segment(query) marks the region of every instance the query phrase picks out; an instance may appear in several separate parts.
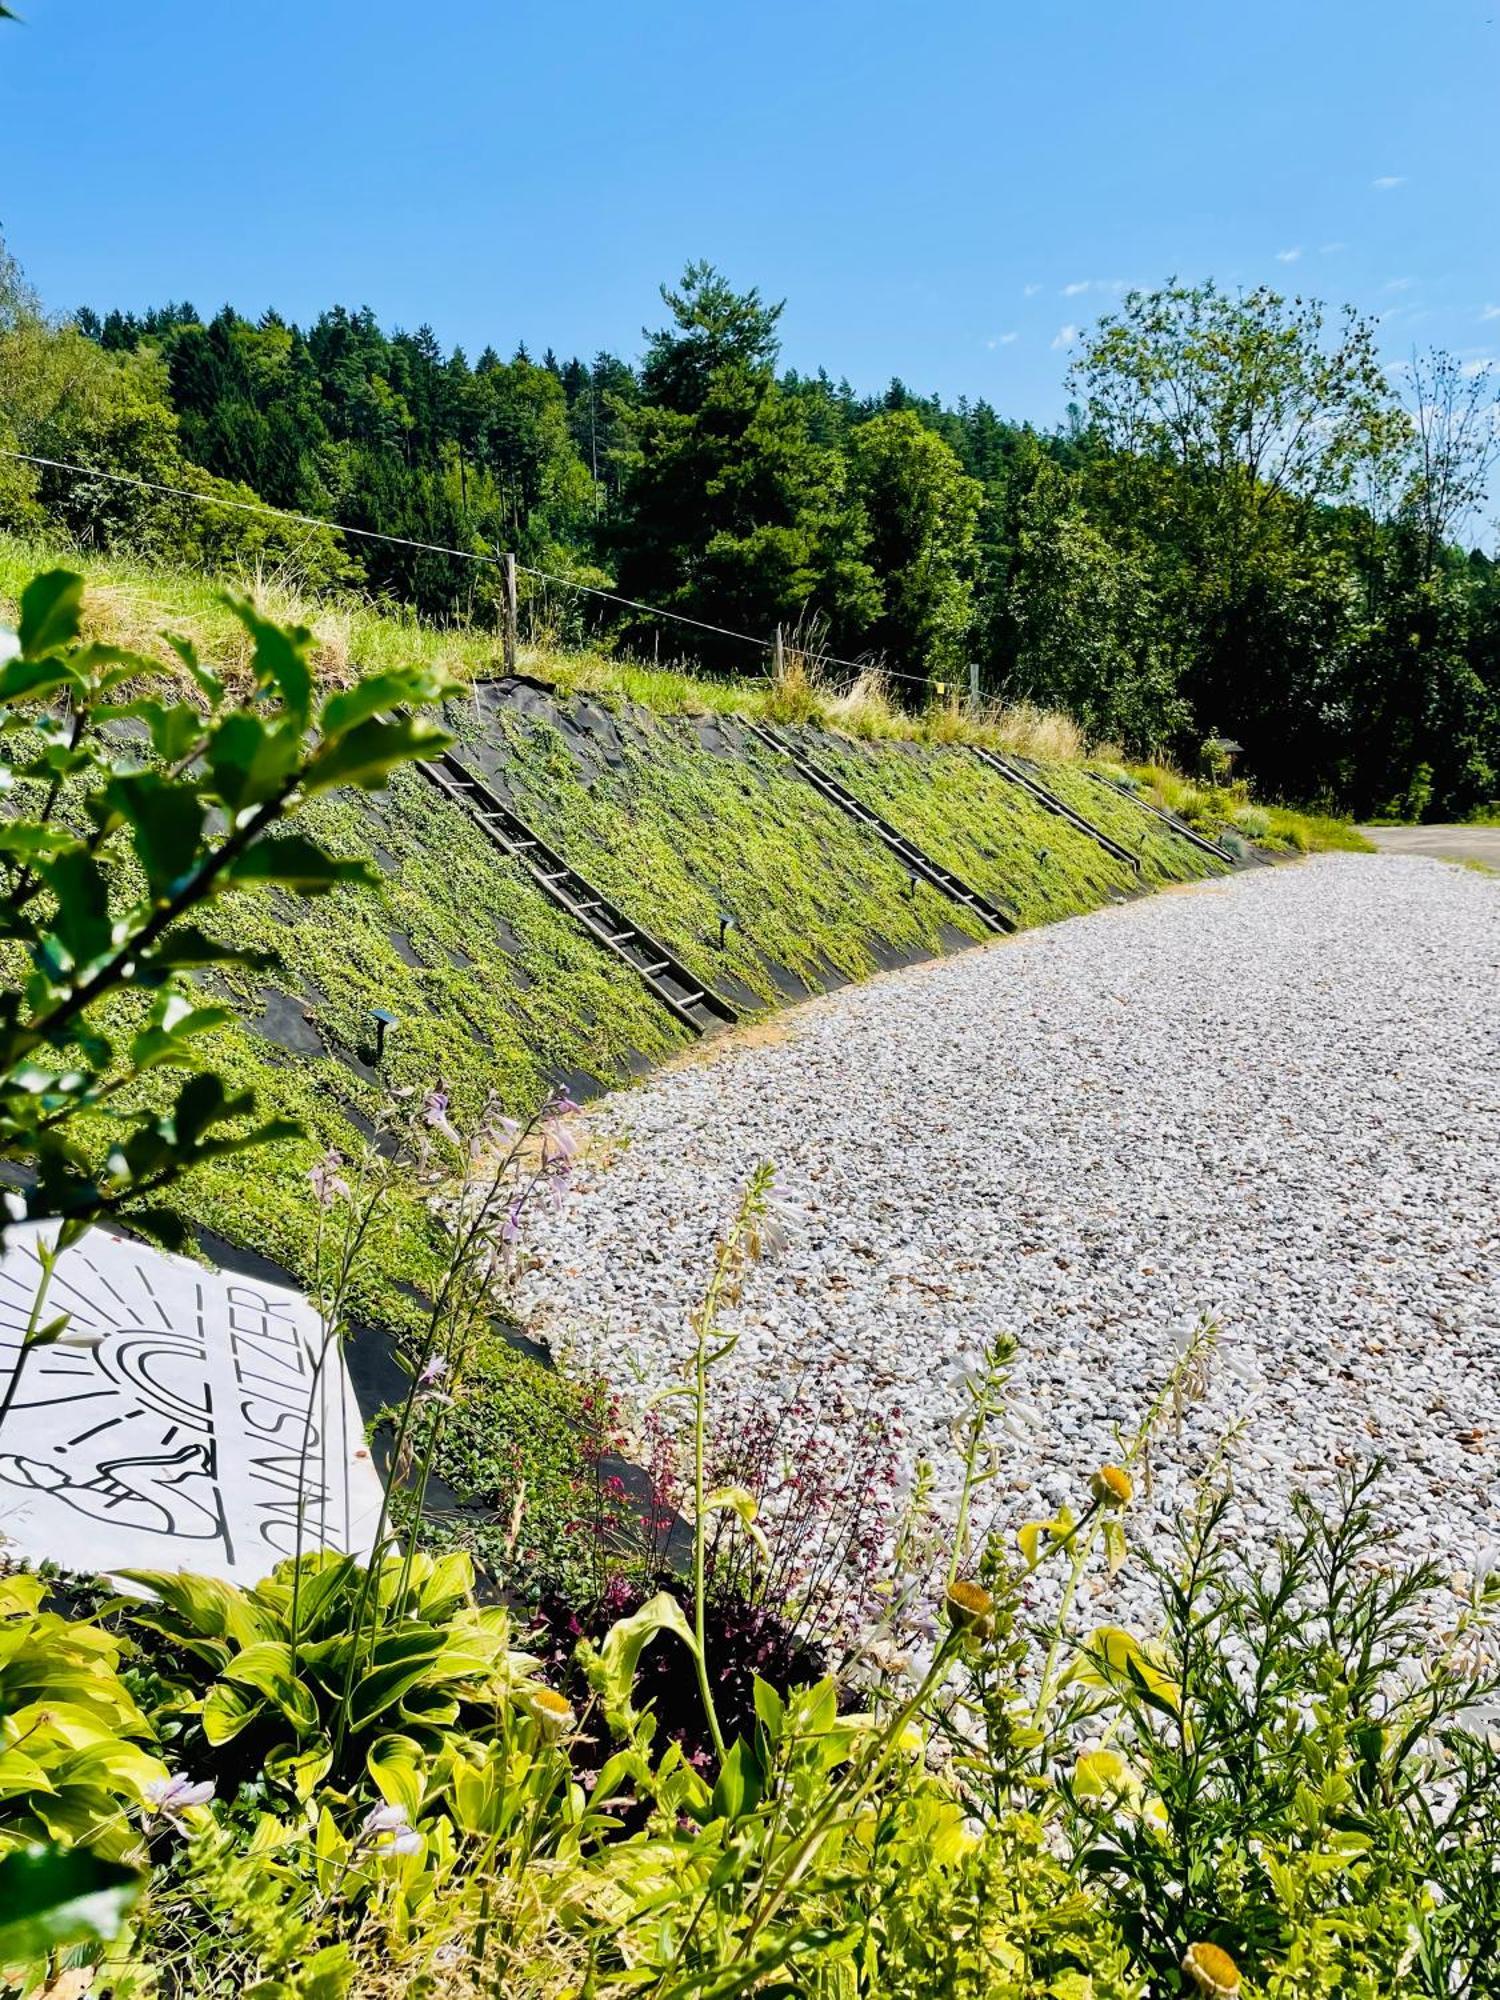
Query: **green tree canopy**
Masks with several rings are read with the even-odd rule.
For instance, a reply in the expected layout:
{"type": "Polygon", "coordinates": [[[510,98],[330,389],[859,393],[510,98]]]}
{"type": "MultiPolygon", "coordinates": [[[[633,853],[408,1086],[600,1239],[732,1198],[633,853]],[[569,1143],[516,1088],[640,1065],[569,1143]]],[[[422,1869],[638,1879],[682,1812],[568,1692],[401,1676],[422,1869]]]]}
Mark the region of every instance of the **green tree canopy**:
{"type": "Polygon", "coordinates": [[[967,643],[974,618],[972,570],[983,488],[965,474],[954,451],[911,410],[886,412],[859,425],[849,438],[853,489],[869,527],[868,558],[882,589],[884,605],[865,642],[892,666],[904,674],[953,679],[966,672],[967,643]]]}
{"type": "MultiPolygon", "coordinates": [[[[651,337],[642,373],[641,404],[629,414],[621,520],[614,537],[621,590],[631,597],[759,635],[814,614],[827,620],[836,644],[856,641],[879,611],[878,585],[865,557],[866,525],[847,491],[845,466],[837,451],[812,441],[803,403],[783,389],[775,377],[777,306],[765,306],[755,291],[737,295],[711,265],[690,265],[679,288],[662,292],[674,324],[651,337]]],[[[744,648],[725,641],[716,650],[726,663],[744,667],[744,648]]]]}

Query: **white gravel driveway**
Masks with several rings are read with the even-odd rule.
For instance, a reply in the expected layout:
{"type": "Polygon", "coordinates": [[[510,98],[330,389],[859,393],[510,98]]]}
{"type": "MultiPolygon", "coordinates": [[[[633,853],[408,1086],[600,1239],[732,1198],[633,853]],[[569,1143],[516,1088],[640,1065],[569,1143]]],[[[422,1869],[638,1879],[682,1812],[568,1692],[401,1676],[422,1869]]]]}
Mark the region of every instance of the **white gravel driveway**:
{"type": "Polygon", "coordinates": [[[911,1448],[941,1460],[951,1505],[953,1362],[1005,1326],[1021,1340],[1015,1392],[1044,1419],[1036,1434],[1012,1443],[998,1497],[1014,1521],[1051,1503],[1083,1500],[1088,1470],[1116,1453],[1115,1426],[1133,1426],[1200,1314],[1220,1320],[1224,1344],[1207,1397],[1156,1453],[1153,1492],[1135,1508],[1135,1532],[1162,1533],[1228,1423],[1251,1412],[1235,1459],[1251,1545],[1282,1524],[1295,1486],[1329,1487],[1341,1467],[1380,1453],[1392,1462],[1382,1501],[1409,1550],[1461,1571],[1500,1536],[1500,882],[1427,859],[1333,856],[1169,893],[873,981],[805,1005],[600,1104],[582,1122],[601,1140],[560,1211],[542,1221],[523,1304],[564,1355],[601,1365],[622,1390],[672,1380],[687,1347],[686,1311],[705,1278],[710,1243],[755,1162],[773,1159],[783,1192],[805,1210],[785,1257],[757,1269],[734,1321],[745,1335],[731,1366],[777,1393],[808,1355],[830,1357],[852,1399],[903,1409],[911,1448]]]}

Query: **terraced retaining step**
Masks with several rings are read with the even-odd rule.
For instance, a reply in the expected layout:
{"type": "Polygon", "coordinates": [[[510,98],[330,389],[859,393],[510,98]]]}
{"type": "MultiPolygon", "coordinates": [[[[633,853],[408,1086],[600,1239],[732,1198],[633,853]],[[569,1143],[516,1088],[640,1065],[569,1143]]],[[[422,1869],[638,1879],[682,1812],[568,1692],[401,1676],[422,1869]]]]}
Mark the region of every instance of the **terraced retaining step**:
{"type": "Polygon", "coordinates": [[[1090,838],[1114,858],[1128,867],[1139,877],[1143,871],[1140,858],[1060,798],[1035,777],[994,752],[974,744],[971,749],[976,758],[1025,791],[1048,812],[1063,819],[1090,838]]]}
{"type": "Polygon", "coordinates": [[[909,870],[969,910],[996,933],[1007,934],[1018,929],[1020,913],[985,896],[940,864],[844,786],[834,775],[768,725],[745,719],[744,726],[753,736],[791,760],[801,775],[821,794],[878,837],[909,870]]]}
{"type": "Polygon", "coordinates": [[[417,767],[443,794],[465,809],[500,850],[523,865],[550,900],[576,920],[597,942],[632,970],[653,995],[682,1023],[701,1036],[737,1022],[737,1010],[692,973],[669,948],[632,921],[620,907],[596,889],[450,751],[436,759],[420,761],[417,767]]]}
{"type": "Polygon", "coordinates": [[[1159,807],[1134,790],[1098,771],[1090,770],[1086,773],[1094,782],[1113,791],[1169,827],[1177,834],[1201,850],[1230,865],[1234,865],[1239,857],[1226,846],[1200,833],[1177,815],[1159,807]]]}

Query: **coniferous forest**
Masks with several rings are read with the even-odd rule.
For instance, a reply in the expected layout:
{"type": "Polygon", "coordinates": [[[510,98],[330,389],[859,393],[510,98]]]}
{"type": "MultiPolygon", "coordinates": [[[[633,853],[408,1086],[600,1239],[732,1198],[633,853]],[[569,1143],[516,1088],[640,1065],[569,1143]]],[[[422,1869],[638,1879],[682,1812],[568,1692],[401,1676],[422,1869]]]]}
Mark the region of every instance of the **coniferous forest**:
{"type": "Polygon", "coordinates": [[[499,581],[494,567],[209,503],[258,499],[291,513],[471,553],[514,550],[559,639],[606,641],[727,674],[764,671],[765,653],[734,638],[687,630],[531,571],[758,636],[785,627],[842,659],[879,662],[914,706],[938,683],[967,687],[974,668],[984,697],[1069,710],[1096,739],[1192,761],[1207,736],[1233,738],[1261,790],[1365,815],[1458,818],[1485,811],[1500,794],[1500,571],[1475,544],[1495,448],[1492,383],[1440,352],[1384,370],[1370,323],[1303,298],[1176,284],[1128,296],[1084,334],[1068,374],[1068,419],[1052,432],[1012,420],[983,400],[946,403],[895,380],[879,395],[782,367],[778,306],[699,263],[663,291],[664,311],[638,357],[445,351],[430,328],[385,331],[368,311],[331,307],[308,326],[175,301],[138,315],[97,303],[55,318],[9,261],[0,266],[0,447],[152,482],[139,488],[0,457],[0,524],[222,569],[274,561],[311,589],[352,589],[435,620],[494,619],[499,581]]]}

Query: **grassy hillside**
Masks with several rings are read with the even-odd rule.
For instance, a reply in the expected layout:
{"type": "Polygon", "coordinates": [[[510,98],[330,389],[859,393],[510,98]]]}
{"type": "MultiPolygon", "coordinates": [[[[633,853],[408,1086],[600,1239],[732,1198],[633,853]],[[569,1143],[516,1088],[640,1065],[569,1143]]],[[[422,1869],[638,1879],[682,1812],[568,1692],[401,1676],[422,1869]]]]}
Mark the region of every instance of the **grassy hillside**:
{"type": "MultiPolygon", "coordinates": [[[[277,616],[300,616],[318,632],[317,669],[328,682],[418,655],[461,681],[489,683],[449,708],[464,754],[581,872],[746,1012],[986,936],[968,912],[920,880],[744,728],[740,715],[765,715],[796,731],[849,788],[966,881],[1036,924],[1096,906],[1140,886],[1129,870],[977,760],[958,738],[1049,751],[1045,781],[1142,858],[1148,884],[1212,873],[1211,859],[1055,753],[1077,745],[1065,719],[897,715],[873,685],[832,696],[801,661],[777,685],[706,682],[587,655],[534,656],[526,664],[544,680],[493,684],[499,666],[493,634],[434,630],[350,603],[305,606],[265,578],[260,592],[277,616]]],[[[377,885],[221,912],[238,941],[276,951],[279,969],[231,985],[240,1022],[223,1034],[219,1057],[234,1082],[255,1086],[263,1111],[301,1118],[309,1137],[198,1177],[189,1197],[197,1220],[307,1277],[316,1222],[306,1171],[328,1146],[352,1153],[406,1095],[442,1085],[460,1120],[477,1113],[489,1093],[523,1116],[560,1083],[586,1095],[675,1052],[689,1037],[629,972],[599,948],[417,772],[402,773],[388,795],[332,797],[311,808],[310,825],[336,851],[375,859],[377,885]],[[376,1006],[396,1016],[378,1073],[373,1048],[376,1006]]],[[[230,675],[245,669],[244,634],[206,578],[0,539],[0,617],[35,569],[61,560],[86,571],[91,631],[172,662],[162,630],[184,633],[230,675]]],[[[425,1210],[395,1198],[385,1216],[383,1268],[419,1282],[433,1254],[425,1210]]],[[[1346,835],[1223,796],[1264,837],[1305,846],[1346,835]]],[[[390,1324],[411,1314],[407,1293],[376,1277],[366,1310],[390,1324]]],[[[1206,820],[1214,798],[1163,772],[1175,804],[1206,820]]]]}

